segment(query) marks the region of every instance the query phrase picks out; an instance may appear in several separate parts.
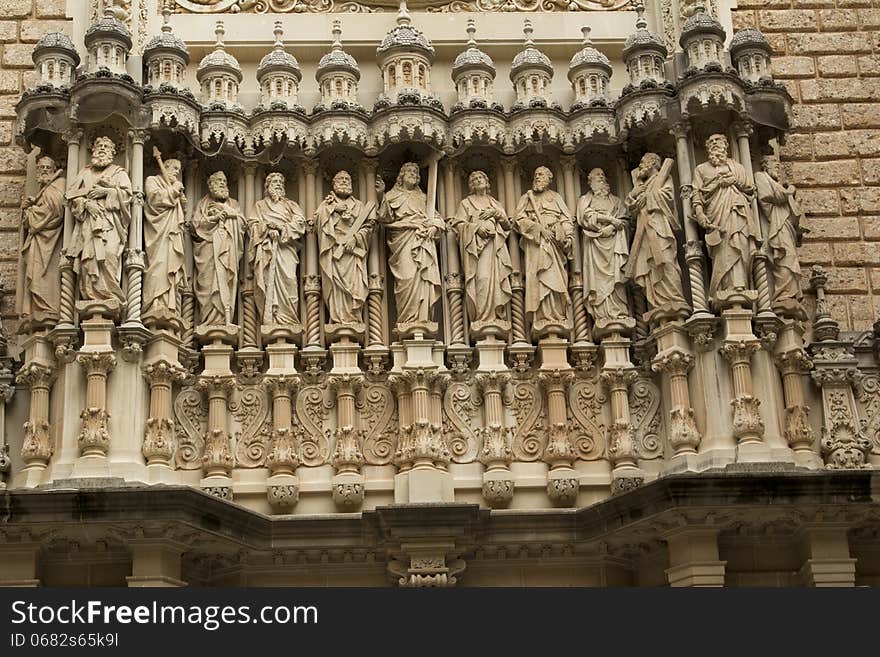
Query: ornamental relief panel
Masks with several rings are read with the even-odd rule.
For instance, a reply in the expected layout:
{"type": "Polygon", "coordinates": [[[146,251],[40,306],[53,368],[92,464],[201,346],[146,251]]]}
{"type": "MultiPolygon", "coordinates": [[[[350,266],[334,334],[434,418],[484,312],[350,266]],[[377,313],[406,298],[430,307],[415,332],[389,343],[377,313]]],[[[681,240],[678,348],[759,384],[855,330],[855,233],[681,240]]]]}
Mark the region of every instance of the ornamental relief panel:
{"type": "MultiPolygon", "coordinates": [[[[350,1],[322,0],[174,0],[179,10],[192,13],[240,13],[368,13],[397,11],[399,3],[392,0],[372,0],[362,3],[350,1]]],[[[546,12],[571,11],[609,11],[622,10],[629,4],[629,0],[451,0],[410,0],[407,5],[411,10],[435,12],[546,12]]]]}

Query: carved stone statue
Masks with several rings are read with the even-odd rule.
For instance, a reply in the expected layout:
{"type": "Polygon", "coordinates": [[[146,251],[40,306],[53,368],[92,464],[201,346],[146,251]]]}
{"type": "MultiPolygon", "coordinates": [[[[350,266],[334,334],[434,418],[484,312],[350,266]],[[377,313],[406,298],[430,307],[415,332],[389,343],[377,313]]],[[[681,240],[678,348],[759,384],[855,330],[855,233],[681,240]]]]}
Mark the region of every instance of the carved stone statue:
{"type": "Polygon", "coordinates": [[[65,199],[65,179],[62,170],[57,170],[55,162],[49,157],[41,157],[36,164],[36,176],[40,189],[35,195],[26,197],[22,203],[22,222],[23,238],[21,255],[23,280],[22,280],[19,312],[23,325],[32,328],[54,325],[59,320],[60,293],[60,279],[59,264],[63,233],[63,222],[65,199]]]}
{"type": "Polygon", "coordinates": [[[766,240],[771,261],[774,286],[772,304],[773,310],[782,316],[806,319],[801,304],[803,296],[800,278],[801,271],[798,259],[797,248],[800,239],[800,223],[803,213],[795,197],[796,188],[790,184],[784,185],[779,182],[779,162],[776,157],[768,156],[761,159],[762,170],[754,174],[760,210],[765,219],[767,227],[766,240]]]}
{"type": "Polygon", "coordinates": [[[261,325],[299,325],[299,278],[297,270],[302,237],[305,232],[306,224],[303,212],[298,204],[285,196],[285,179],[282,173],[275,172],[268,175],[265,182],[265,197],[254,204],[254,214],[248,224],[253,254],[253,271],[257,312],[261,325]]]}
{"type": "Polygon", "coordinates": [[[627,238],[628,213],[620,198],[610,192],[610,186],[602,169],[594,168],[588,174],[589,191],[579,199],[577,209],[577,221],[583,229],[586,238],[583,253],[583,273],[585,302],[598,328],[604,328],[611,322],[625,319],[630,317],[626,292],[626,280],[624,272],[629,253],[627,238]]]}
{"type": "Polygon", "coordinates": [[[570,304],[567,263],[572,254],[573,234],[574,230],[572,216],[561,196],[549,188],[553,175],[547,167],[540,166],[534,172],[532,189],[523,194],[519,201],[514,219],[515,225],[523,240],[526,273],[525,284],[525,300],[526,312],[532,315],[532,329],[537,333],[565,330],[571,327],[571,319],[566,314],[570,304]]]}
{"type": "Polygon", "coordinates": [[[753,257],[756,251],[755,220],[752,212],[751,199],[755,191],[747,178],[744,167],[728,157],[728,141],[722,134],[714,134],[707,139],[706,146],[708,161],[696,166],[693,182],[693,204],[696,221],[706,229],[706,240],[713,263],[709,294],[716,303],[725,301],[733,294],[741,295],[751,289],[751,270],[753,257]]]}
{"type": "Polygon", "coordinates": [[[644,290],[650,309],[645,318],[647,322],[656,317],[668,319],[687,315],[689,308],[684,296],[681,271],[677,257],[677,247],[674,229],[678,227],[675,204],[675,196],[671,173],[674,160],[667,158],[662,162],[656,153],[646,153],[637,168],[632,171],[633,189],[627,196],[626,205],[637,223],[625,274],[644,290]]]}
{"type": "Polygon", "coordinates": [[[171,325],[180,327],[180,294],[187,284],[184,247],[185,197],[181,174],[181,162],[175,158],[163,162],[159,149],[154,149],[153,153],[160,169],[160,175],[148,177],[145,182],[144,233],[147,261],[143,285],[144,322],[149,326],[171,325]]]}
{"type": "Polygon", "coordinates": [[[394,187],[386,193],[384,183],[381,178],[377,178],[376,187],[380,202],[377,218],[386,227],[390,252],[389,265],[393,275],[398,327],[406,331],[413,324],[430,327],[433,308],[439,298],[441,282],[435,241],[446,227],[439,218],[428,219],[426,194],[419,189],[420,175],[418,164],[410,162],[402,165],[394,187]]]}
{"type": "Polygon", "coordinates": [[[198,307],[198,323],[204,325],[231,325],[235,309],[238,281],[238,272],[245,226],[245,221],[237,201],[230,198],[225,174],[219,170],[208,178],[208,193],[200,200],[195,209],[192,222],[193,246],[195,266],[195,291],[198,307]]]}
{"type": "Polygon", "coordinates": [[[364,325],[362,311],[368,292],[367,256],[371,234],[375,226],[376,208],[375,203],[364,203],[353,196],[352,180],[348,171],[339,171],[333,178],[332,191],[320,204],[315,214],[319,248],[319,262],[323,280],[323,296],[328,309],[329,319],[332,324],[350,327],[361,333],[364,325]]]}
{"type": "Polygon", "coordinates": [[[482,171],[473,171],[468,178],[469,194],[459,205],[455,215],[450,222],[457,232],[465,278],[468,311],[472,329],[478,333],[490,325],[505,330],[510,327],[507,318],[511,294],[510,278],[513,272],[506,239],[511,227],[507,214],[499,202],[489,194],[489,177],[482,171]]]}
{"type": "Polygon", "coordinates": [[[122,269],[122,256],[125,246],[131,215],[132,188],[129,176],[122,167],[113,163],[117,147],[109,137],[101,136],[93,140],[91,164],[80,172],[70,187],[66,196],[76,222],[68,252],[74,259],[74,269],[79,277],[80,296],[84,300],[117,302],[121,305],[125,299],[120,284],[122,269]]]}

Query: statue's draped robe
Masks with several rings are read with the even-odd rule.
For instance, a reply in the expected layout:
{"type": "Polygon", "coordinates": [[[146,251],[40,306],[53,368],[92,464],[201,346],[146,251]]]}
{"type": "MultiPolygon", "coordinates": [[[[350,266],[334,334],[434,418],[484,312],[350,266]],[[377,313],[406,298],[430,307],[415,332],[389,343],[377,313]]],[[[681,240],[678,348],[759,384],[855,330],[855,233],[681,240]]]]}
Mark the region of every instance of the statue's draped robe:
{"type": "Polygon", "coordinates": [[[200,200],[195,209],[192,222],[193,248],[196,274],[195,279],[195,293],[199,308],[199,324],[214,325],[223,325],[227,323],[226,309],[229,308],[230,320],[236,305],[239,260],[241,256],[245,222],[237,201],[231,198],[221,202],[213,199],[209,194],[200,200]],[[220,210],[225,210],[227,216],[221,219],[213,214],[220,210]]]}
{"type": "Polygon", "coordinates": [[[385,194],[378,212],[378,220],[385,225],[390,253],[388,261],[393,277],[398,324],[431,321],[433,308],[439,297],[441,282],[435,241],[429,234],[429,225],[426,210],[426,195],[419,189],[408,190],[396,186],[385,194]]]}
{"type": "Polygon", "coordinates": [[[693,182],[694,195],[693,200],[694,206],[702,206],[709,222],[717,227],[716,235],[707,232],[707,242],[713,262],[709,293],[713,298],[718,291],[750,288],[752,258],[755,251],[755,226],[750,199],[753,189],[747,178],[745,168],[729,158],[725,163],[717,167],[708,161],[696,166],[693,182]],[[728,186],[720,186],[717,179],[720,174],[729,171],[733,173],[735,184],[728,186]]]}
{"type": "Polygon", "coordinates": [[[162,175],[147,177],[145,184],[144,235],[147,260],[143,286],[143,299],[144,317],[149,317],[153,313],[160,315],[180,312],[179,303],[180,290],[186,283],[184,242],[183,235],[185,215],[180,196],[174,193],[172,187],[162,175]]]}
{"type": "Polygon", "coordinates": [[[120,283],[122,271],[122,256],[126,243],[127,233],[131,217],[132,190],[129,176],[121,166],[111,164],[100,170],[90,165],[79,173],[67,193],[76,222],[69,251],[74,258],[74,268],[79,277],[80,297],[85,300],[116,301],[124,305],[125,298],[120,283]],[[105,198],[87,199],[88,192],[96,187],[108,190],[105,198]]]}
{"type": "Polygon", "coordinates": [[[677,258],[677,246],[673,227],[677,224],[673,182],[669,175],[662,176],[656,171],[651,177],[642,183],[644,187],[633,189],[628,198],[628,204],[637,218],[636,233],[626,272],[644,291],[650,307],[656,309],[687,309],[687,303],[684,297],[681,271],[677,258]],[[640,199],[644,203],[640,209],[635,208],[640,199]]]}
{"type": "Polygon", "coordinates": [[[363,203],[352,196],[342,198],[332,194],[333,202],[323,201],[316,211],[319,247],[319,261],[323,282],[323,295],[331,323],[348,325],[362,323],[362,309],[368,294],[367,256],[370,239],[375,223],[375,205],[363,203]],[[354,249],[346,253],[344,247],[348,239],[354,239],[354,249]],[[362,216],[363,220],[357,230],[352,230],[362,216]]]}
{"type": "Polygon", "coordinates": [[[285,197],[273,202],[268,196],[255,203],[253,217],[250,223],[250,232],[253,254],[253,272],[257,310],[261,323],[267,325],[294,325],[300,323],[299,304],[299,278],[297,274],[300,240],[305,232],[306,224],[303,212],[297,203],[285,197]],[[278,238],[270,237],[269,230],[278,231],[278,238]]]}
{"type": "Polygon", "coordinates": [[[452,222],[457,231],[462,259],[469,316],[472,322],[489,322],[507,319],[507,308],[511,298],[510,278],[513,271],[506,239],[509,231],[508,219],[500,203],[488,194],[482,196],[470,195],[460,203],[452,222]],[[497,213],[495,218],[480,222],[479,215],[489,208],[497,213]],[[482,222],[489,230],[489,237],[481,237],[478,232],[482,222]]]}
{"type": "Polygon", "coordinates": [[[629,253],[626,227],[616,229],[608,236],[604,236],[593,227],[589,227],[588,210],[594,210],[592,223],[600,229],[613,225],[611,219],[627,220],[628,213],[624,205],[618,197],[612,194],[601,196],[589,192],[579,198],[577,210],[577,221],[584,227],[585,245],[583,252],[583,278],[585,301],[595,321],[607,321],[629,316],[624,271],[629,253]]]}
{"type": "Polygon", "coordinates": [[[794,196],[786,191],[785,187],[764,171],[755,174],[756,187],[760,208],[768,224],[766,240],[773,266],[772,271],[774,283],[773,306],[790,309],[799,307],[803,296],[799,280],[801,272],[797,252],[797,230],[802,212],[794,196]]]}
{"type": "Polygon", "coordinates": [[[35,202],[23,211],[24,236],[21,253],[23,268],[23,279],[20,314],[23,319],[35,322],[53,324],[59,319],[60,297],[60,278],[59,263],[62,244],[65,197],[65,183],[62,171],[57,171],[52,181],[45,185],[35,197],[35,202]]]}
{"type": "Polygon", "coordinates": [[[567,315],[570,299],[568,289],[567,254],[564,244],[572,239],[573,223],[571,215],[561,196],[555,191],[547,190],[540,193],[532,193],[533,202],[526,193],[520,198],[515,215],[515,225],[523,240],[525,259],[525,300],[526,312],[532,314],[533,327],[539,330],[549,324],[557,324],[569,328],[571,323],[567,315]]]}

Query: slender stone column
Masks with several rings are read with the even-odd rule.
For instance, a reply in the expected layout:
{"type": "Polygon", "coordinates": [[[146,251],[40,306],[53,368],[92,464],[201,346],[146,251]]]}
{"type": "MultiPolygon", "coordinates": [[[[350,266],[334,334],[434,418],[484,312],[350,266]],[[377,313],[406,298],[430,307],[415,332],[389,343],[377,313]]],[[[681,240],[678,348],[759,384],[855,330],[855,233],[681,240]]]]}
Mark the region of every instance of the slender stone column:
{"type": "MultiPolygon", "coordinates": [[[[445,278],[449,301],[450,325],[450,345],[465,345],[469,343],[466,333],[463,299],[464,291],[457,240],[454,230],[447,230],[445,234],[446,271],[445,278]]],[[[453,216],[456,211],[455,184],[456,164],[446,160],[444,168],[444,183],[446,220],[453,216]]]]}
{"type": "Polygon", "coordinates": [[[628,399],[629,387],[637,378],[637,370],[629,358],[630,339],[617,332],[613,332],[602,340],[601,346],[605,361],[600,373],[600,380],[610,392],[612,420],[609,435],[608,455],[612,465],[612,477],[611,490],[612,494],[618,494],[641,486],[644,481],[644,474],[637,464],[638,455],[635,443],[628,399]]]}
{"type": "Polygon", "coordinates": [[[653,336],[657,343],[658,352],[652,363],[653,370],[664,374],[668,382],[670,404],[668,428],[669,443],[674,452],[669,468],[684,467],[690,469],[691,462],[701,441],[701,436],[694,420],[694,411],[691,405],[688,383],[688,371],[693,367],[695,360],[690,348],[686,331],[680,321],[665,322],[653,330],[653,336]]]}
{"type": "MultiPolygon", "coordinates": [[[[184,328],[181,341],[184,348],[194,350],[195,346],[195,298],[192,285],[194,269],[193,264],[192,234],[187,229],[184,233],[184,247],[187,279],[189,283],[182,293],[182,316],[184,328]]],[[[197,177],[199,161],[194,158],[187,163],[185,171],[185,191],[187,200],[186,207],[186,220],[190,220],[193,214],[198,193],[198,181],[197,177]]]]}
{"type": "Polygon", "coordinates": [[[336,471],[332,484],[333,499],[339,509],[348,510],[359,508],[365,498],[364,480],[361,469],[365,462],[362,449],[363,441],[363,433],[358,427],[356,404],[356,394],[363,381],[363,375],[357,365],[359,345],[344,335],[330,347],[333,363],[328,382],[335,391],[337,414],[335,436],[335,445],[331,458],[331,463],[336,471]]]}
{"type": "Polygon", "coordinates": [[[489,336],[476,343],[480,361],[474,380],[483,392],[484,408],[484,427],[475,431],[480,436],[482,446],[478,458],[487,469],[483,474],[483,497],[492,507],[500,507],[509,504],[514,495],[514,479],[509,467],[512,459],[512,429],[506,426],[502,395],[511,378],[504,361],[504,343],[493,336],[489,336]]]}
{"type": "MultiPolygon", "coordinates": [[[[511,315],[512,335],[514,343],[528,343],[526,328],[524,293],[524,282],[522,268],[522,261],[517,233],[511,229],[508,239],[508,246],[510,253],[513,272],[511,279],[512,296],[511,301],[511,315]]],[[[514,172],[518,164],[515,157],[505,156],[501,161],[504,174],[504,184],[507,214],[512,218],[516,209],[517,200],[515,190],[514,172]]]]}
{"type": "MultiPolygon", "coordinates": [[[[244,245],[243,284],[241,288],[242,304],[242,350],[237,355],[238,360],[255,369],[262,361],[262,357],[247,352],[258,350],[260,345],[258,319],[255,300],[254,280],[251,260],[246,256],[250,251],[249,236],[246,236],[244,245]]],[[[253,214],[253,207],[255,200],[255,182],[257,165],[251,161],[243,164],[244,180],[241,208],[246,217],[250,218],[253,214]]]]}
{"type": "Polygon", "coordinates": [[[304,342],[310,350],[320,350],[323,356],[321,341],[321,331],[322,307],[318,255],[317,236],[315,231],[314,216],[316,209],[316,177],[318,169],[318,161],[308,160],[303,163],[303,169],[305,173],[305,205],[304,209],[308,224],[308,229],[306,235],[304,291],[306,309],[305,318],[306,335],[304,342]]]}
{"type": "Polygon", "coordinates": [[[300,444],[298,433],[294,427],[293,401],[297,390],[301,383],[301,378],[295,367],[296,346],[288,340],[294,336],[279,334],[262,337],[273,342],[265,347],[269,360],[269,367],[262,382],[272,397],[272,417],[273,429],[271,434],[266,462],[270,473],[267,483],[267,495],[270,506],[284,513],[295,506],[299,498],[299,482],[295,472],[300,463],[300,444]]]}
{"type": "Polygon", "coordinates": [[[128,237],[128,251],[126,265],[126,271],[128,283],[126,322],[141,325],[143,273],[145,266],[143,246],[143,215],[144,193],[143,151],[145,136],[145,132],[141,130],[133,130],[128,133],[132,145],[131,154],[131,180],[133,197],[132,202],[132,214],[128,237]]]}
{"type": "MultiPolygon", "coordinates": [[[[368,257],[368,295],[366,305],[367,324],[368,328],[365,354],[371,371],[382,372],[388,353],[388,349],[386,340],[387,308],[384,297],[385,276],[384,271],[384,241],[381,227],[377,226],[372,235],[368,257]]],[[[361,163],[365,184],[365,197],[368,203],[377,203],[377,197],[375,186],[378,161],[374,158],[364,158],[361,163]]]]}
{"type": "Polygon", "coordinates": [[[676,162],[680,181],[679,195],[681,199],[686,241],[684,248],[690,286],[693,314],[686,324],[698,348],[705,349],[711,344],[716,320],[709,310],[706,293],[706,288],[704,275],[705,267],[702,244],[692,214],[692,164],[690,156],[689,142],[690,124],[686,120],[673,125],[671,132],[675,139],[676,147],[676,162]]]}
{"type": "Polygon", "coordinates": [[[803,376],[812,370],[814,364],[803,347],[802,330],[797,322],[787,321],[780,332],[775,351],[775,360],[783,381],[783,393],[785,402],[784,437],[794,453],[795,464],[814,469],[822,468],[823,464],[815,448],[816,435],[808,415],[810,409],[806,404],[803,386],[803,376]]]}
{"type": "MultiPolygon", "coordinates": [[[[756,322],[761,333],[768,331],[774,333],[778,320],[771,308],[771,294],[768,267],[768,258],[764,244],[756,192],[751,199],[753,215],[755,219],[755,230],[759,246],[755,256],[754,268],[755,288],[757,292],[757,311],[756,322]]],[[[750,125],[739,121],[733,127],[737,140],[739,159],[746,172],[747,180],[754,186],[754,178],[749,139],[752,129],[750,125]]]]}
{"type": "Polygon", "coordinates": [[[147,347],[147,355],[143,373],[150,386],[150,411],[146,423],[142,452],[147,462],[148,473],[151,483],[171,483],[173,468],[172,464],[174,431],[172,385],[186,377],[186,372],[178,361],[178,350],[180,343],[177,337],[169,331],[159,331],[147,347]]]}
{"type": "Polygon", "coordinates": [[[57,371],[54,365],[54,347],[45,337],[38,335],[28,337],[24,344],[24,364],[19,371],[16,379],[17,383],[27,385],[30,390],[30,403],[28,420],[24,424],[24,439],[21,451],[21,457],[25,464],[22,485],[29,487],[38,485],[54,452],[54,443],[50,428],[49,415],[50,389],[57,371]]]}
{"type": "MultiPolygon", "coordinates": [[[[727,338],[721,348],[720,353],[730,363],[734,397],[731,401],[733,408],[733,434],[738,443],[737,452],[737,461],[745,461],[764,460],[751,456],[756,448],[763,447],[764,424],[760,414],[760,400],[753,396],[753,383],[751,369],[751,358],[761,347],[757,339],[737,336],[735,339],[727,338]]],[[[751,313],[746,310],[747,315],[742,318],[742,322],[749,322],[751,313]]],[[[725,315],[733,311],[724,311],[725,315]]]]}
{"type": "MultiPolygon", "coordinates": [[[[70,247],[74,225],[74,221],[69,203],[65,204],[64,217],[63,249],[61,259],[61,286],[59,316],[59,327],[72,328],[74,317],[75,289],[74,279],[73,260],[70,256],[65,255],[66,249],[70,247]]],[[[82,130],[74,129],[64,133],[68,148],[67,155],[67,184],[71,185],[79,170],[80,143],[83,135],[82,130]]]]}

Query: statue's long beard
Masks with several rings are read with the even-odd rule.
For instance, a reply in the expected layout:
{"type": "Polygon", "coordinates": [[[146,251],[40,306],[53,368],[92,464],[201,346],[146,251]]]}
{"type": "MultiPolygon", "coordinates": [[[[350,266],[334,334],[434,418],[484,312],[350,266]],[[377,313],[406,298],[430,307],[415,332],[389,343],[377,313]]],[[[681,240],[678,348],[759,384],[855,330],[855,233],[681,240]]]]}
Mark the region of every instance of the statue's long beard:
{"type": "Polygon", "coordinates": [[[106,155],[93,155],[92,160],[92,164],[97,167],[101,168],[105,168],[111,164],[113,160],[112,156],[106,155]]]}
{"type": "Polygon", "coordinates": [[[726,152],[720,149],[714,149],[709,151],[708,156],[710,163],[716,166],[723,164],[726,160],[726,152]]]}

